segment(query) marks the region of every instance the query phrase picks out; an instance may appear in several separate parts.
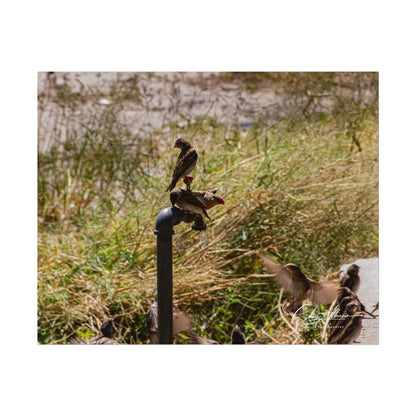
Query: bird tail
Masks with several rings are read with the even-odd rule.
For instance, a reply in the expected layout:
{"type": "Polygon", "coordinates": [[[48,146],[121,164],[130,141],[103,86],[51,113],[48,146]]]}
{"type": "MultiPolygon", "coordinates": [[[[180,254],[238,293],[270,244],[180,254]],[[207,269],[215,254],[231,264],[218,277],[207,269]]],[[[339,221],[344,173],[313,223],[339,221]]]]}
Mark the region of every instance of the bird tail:
{"type": "Polygon", "coordinates": [[[205,208],[203,207],[201,207],[205,216],[211,221],[213,220],[209,217],[209,216],[205,208]]]}

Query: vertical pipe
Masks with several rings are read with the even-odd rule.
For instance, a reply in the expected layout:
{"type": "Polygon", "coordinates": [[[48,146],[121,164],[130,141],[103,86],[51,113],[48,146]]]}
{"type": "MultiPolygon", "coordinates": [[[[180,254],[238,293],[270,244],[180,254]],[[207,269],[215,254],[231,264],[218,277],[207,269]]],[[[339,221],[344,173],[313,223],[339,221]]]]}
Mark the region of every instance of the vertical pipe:
{"type": "Polygon", "coordinates": [[[154,233],[157,235],[157,285],[158,307],[158,344],[173,344],[173,295],[172,282],[173,268],[172,263],[173,259],[172,254],[172,236],[174,233],[173,226],[179,223],[183,216],[183,212],[176,207],[170,206],[163,209],[158,215],[156,221],[156,229],[154,233]]]}
{"type": "Polygon", "coordinates": [[[158,307],[158,344],[173,344],[173,324],[172,322],[173,310],[172,267],[172,239],[173,229],[171,235],[157,235],[157,285],[158,307]]]}

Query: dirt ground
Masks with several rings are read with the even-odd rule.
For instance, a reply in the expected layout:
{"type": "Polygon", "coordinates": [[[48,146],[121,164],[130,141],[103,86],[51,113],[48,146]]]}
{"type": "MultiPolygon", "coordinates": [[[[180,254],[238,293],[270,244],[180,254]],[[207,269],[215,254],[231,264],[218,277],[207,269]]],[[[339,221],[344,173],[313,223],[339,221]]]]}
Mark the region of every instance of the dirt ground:
{"type": "MultiPolygon", "coordinates": [[[[114,101],[114,89],[133,94],[123,102],[123,107],[118,113],[121,122],[127,125],[131,133],[140,135],[151,134],[167,135],[172,122],[179,127],[199,118],[211,118],[221,125],[244,128],[252,124],[259,123],[270,125],[281,119],[300,114],[329,112],[336,103],[338,95],[350,95],[355,93],[351,74],[338,72],[335,87],[312,79],[306,75],[300,75],[296,83],[289,82],[290,73],[280,73],[273,78],[247,73],[185,72],[162,73],[106,72],[38,72],[38,94],[40,103],[38,113],[39,129],[38,136],[43,139],[39,142],[39,151],[43,152],[49,150],[53,137],[54,126],[50,124],[50,120],[57,120],[62,112],[56,101],[57,87],[65,85],[75,95],[82,96],[82,109],[73,109],[71,116],[79,122],[83,123],[83,113],[98,111],[97,107],[111,105],[114,101]]],[[[374,92],[365,88],[364,100],[371,99],[374,92]]]]}

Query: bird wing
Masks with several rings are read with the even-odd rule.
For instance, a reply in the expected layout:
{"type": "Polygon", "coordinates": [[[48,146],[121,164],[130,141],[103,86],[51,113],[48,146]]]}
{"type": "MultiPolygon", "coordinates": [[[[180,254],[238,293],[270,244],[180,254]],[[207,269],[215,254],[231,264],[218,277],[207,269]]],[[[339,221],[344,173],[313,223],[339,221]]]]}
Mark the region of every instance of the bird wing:
{"type": "Polygon", "coordinates": [[[345,272],[340,281],[341,286],[345,286],[345,282],[349,279],[349,275],[346,273],[345,272]]]}
{"type": "Polygon", "coordinates": [[[356,298],[358,299],[357,295],[349,288],[344,286],[340,286],[337,290],[337,295],[338,303],[342,298],[347,297],[351,297],[356,298]]]}
{"type": "MultiPolygon", "coordinates": [[[[194,326],[193,322],[189,315],[185,312],[174,309],[173,312],[173,319],[172,324],[173,328],[173,335],[176,336],[177,334],[191,330],[194,326]]],[[[158,344],[158,306],[156,301],[151,306],[147,313],[146,319],[147,323],[147,332],[150,339],[151,344],[158,344]]]]}
{"type": "Polygon", "coordinates": [[[357,339],[361,332],[362,326],[361,320],[361,316],[359,315],[354,315],[345,327],[344,331],[342,332],[338,338],[337,343],[342,344],[347,344],[354,341],[357,339]]]}
{"type": "Polygon", "coordinates": [[[259,255],[263,264],[269,272],[270,274],[274,274],[274,278],[276,283],[283,288],[284,291],[290,293],[296,297],[302,297],[304,292],[303,285],[300,285],[298,281],[292,272],[281,264],[276,262],[271,259],[264,253],[260,251],[259,255]]]}
{"type": "Polygon", "coordinates": [[[322,282],[322,283],[314,281],[311,279],[307,278],[308,283],[310,287],[307,294],[308,299],[314,304],[324,304],[322,305],[330,304],[337,298],[339,286],[337,284],[330,282],[322,282]]]}
{"type": "Polygon", "coordinates": [[[188,314],[184,312],[178,310],[174,310],[173,313],[173,334],[174,336],[178,334],[183,332],[190,331],[194,326],[194,324],[192,320],[188,314]]]}
{"type": "Polygon", "coordinates": [[[192,148],[187,151],[183,157],[179,157],[176,164],[173,174],[173,178],[177,178],[177,181],[180,177],[184,176],[189,173],[189,169],[193,170],[192,166],[195,166],[198,159],[198,155],[195,149],[193,148],[192,148]]]}
{"type": "Polygon", "coordinates": [[[204,215],[211,220],[211,218],[209,217],[207,212],[205,206],[202,201],[195,196],[193,195],[191,191],[187,191],[182,189],[182,201],[178,202],[177,203],[178,206],[184,203],[200,208],[204,215]]]}
{"type": "Polygon", "coordinates": [[[218,345],[218,342],[217,342],[213,340],[207,339],[198,335],[194,332],[193,331],[188,334],[189,344],[208,345],[218,345]]]}
{"type": "Polygon", "coordinates": [[[205,191],[192,191],[193,195],[198,196],[204,196],[208,193],[216,194],[217,190],[217,188],[213,188],[205,191]]]}
{"type": "Polygon", "coordinates": [[[344,333],[346,325],[348,325],[348,320],[346,319],[342,319],[344,320],[336,320],[333,325],[335,326],[333,328],[329,335],[327,343],[330,344],[336,344],[341,337],[344,333]]]}

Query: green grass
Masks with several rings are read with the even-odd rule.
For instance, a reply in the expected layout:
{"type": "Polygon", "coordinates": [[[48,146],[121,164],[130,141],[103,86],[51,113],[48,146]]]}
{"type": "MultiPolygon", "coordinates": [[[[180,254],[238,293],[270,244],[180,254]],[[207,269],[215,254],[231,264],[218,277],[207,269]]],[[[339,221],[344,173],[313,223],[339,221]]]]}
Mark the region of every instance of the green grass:
{"type": "MultiPolygon", "coordinates": [[[[334,98],[332,110],[324,114],[309,104],[296,107],[291,117],[252,125],[247,129],[225,126],[210,117],[188,118],[180,125],[170,119],[161,130],[137,131],[119,117],[129,103],[151,112],[143,85],[157,75],[137,75],[128,83],[114,82],[110,89],[111,105],[97,105],[104,92],[93,88],[76,90],[67,83],[59,85],[51,79],[48,89],[39,96],[40,116],[49,118],[49,127],[39,130],[40,146],[49,137],[51,146],[39,153],[38,188],[38,342],[43,343],[66,343],[75,335],[88,337],[95,333],[107,315],[114,316],[120,342],[146,343],[145,314],[156,292],[156,238],[153,234],[157,213],[170,203],[166,189],[178,154],[171,145],[177,136],[189,139],[197,148],[201,157],[194,173],[193,189],[216,187],[226,203],[209,211],[213,221],[203,235],[207,248],[202,250],[201,233],[190,230],[190,225],[182,223],[174,228],[174,306],[188,311],[196,321],[197,331],[220,342],[228,342],[232,328],[237,323],[244,328],[248,340],[266,336],[270,342],[293,342],[293,334],[279,314],[279,291],[262,268],[254,251],[264,246],[281,261],[298,263],[311,278],[335,278],[340,264],[378,255],[378,109],[377,96],[369,103],[360,99],[364,87],[377,90],[377,74],[351,74],[348,79],[356,95],[336,94],[338,84],[348,78],[322,74],[300,74],[287,77],[277,74],[253,74],[242,83],[239,74],[222,74],[223,82],[232,82],[254,92],[264,84],[281,89],[289,97],[300,92],[307,98],[313,86],[315,93],[330,93],[334,98]],[[44,109],[51,100],[60,109],[48,117],[44,109]]],[[[320,341],[320,335],[314,333],[314,315],[300,320],[302,342],[320,341]]]]}

